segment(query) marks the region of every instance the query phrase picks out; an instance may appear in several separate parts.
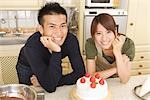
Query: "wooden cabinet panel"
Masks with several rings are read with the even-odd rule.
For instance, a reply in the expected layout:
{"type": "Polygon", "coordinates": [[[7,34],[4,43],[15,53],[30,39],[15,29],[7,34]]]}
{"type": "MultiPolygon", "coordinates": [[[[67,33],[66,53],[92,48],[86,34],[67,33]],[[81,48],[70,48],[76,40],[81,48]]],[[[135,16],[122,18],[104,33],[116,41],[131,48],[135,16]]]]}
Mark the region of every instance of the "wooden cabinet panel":
{"type": "Polygon", "coordinates": [[[150,69],[139,69],[137,70],[132,70],[131,75],[141,75],[146,74],[150,74],[150,69]]]}
{"type": "Polygon", "coordinates": [[[134,41],[136,49],[135,56],[133,63],[132,71],[132,75],[146,74],[149,73],[150,75],[150,38],[149,40],[150,34],[149,35],[150,31],[149,29],[150,25],[150,10],[149,10],[150,8],[149,3],[150,5],[150,0],[129,0],[128,13],[127,31],[127,36],[131,38],[134,41]]]}
{"type": "Polygon", "coordinates": [[[68,62],[64,62],[60,65],[64,68],[68,68],[69,70],[69,62],[67,63],[68,62]]]}
{"type": "Polygon", "coordinates": [[[128,18],[127,31],[127,35],[133,39],[137,47],[138,46],[146,46],[150,45],[150,38],[149,40],[150,34],[149,35],[150,29],[149,31],[150,22],[149,24],[150,18],[149,20],[150,14],[150,10],[149,12],[150,7],[150,5],[149,7],[150,1],[148,0],[129,0],[128,18]]]}
{"type": "Polygon", "coordinates": [[[62,65],[61,63],[62,67],[63,73],[62,71],[63,75],[70,73],[71,71],[72,73],[72,68],[68,58],[67,57],[62,60],[62,65]]]}
{"type": "Polygon", "coordinates": [[[150,52],[136,52],[135,55],[134,61],[141,61],[146,60],[150,60],[150,52]]]}
{"type": "Polygon", "coordinates": [[[0,83],[2,79],[3,83],[4,84],[8,84],[12,83],[10,84],[16,83],[14,84],[18,83],[18,79],[16,69],[16,65],[18,58],[19,52],[21,48],[23,45],[0,45],[0,83]]]}
{"type": "Polygon", "coordinates": [[[132,63],[133,67],[132,65],[132,69],[142,69],[145,68],[143,69],[148,68],[150,69],[150,65],[149,67],[150,63],[150,59],[149,61],[136,61],[132,63]]]}

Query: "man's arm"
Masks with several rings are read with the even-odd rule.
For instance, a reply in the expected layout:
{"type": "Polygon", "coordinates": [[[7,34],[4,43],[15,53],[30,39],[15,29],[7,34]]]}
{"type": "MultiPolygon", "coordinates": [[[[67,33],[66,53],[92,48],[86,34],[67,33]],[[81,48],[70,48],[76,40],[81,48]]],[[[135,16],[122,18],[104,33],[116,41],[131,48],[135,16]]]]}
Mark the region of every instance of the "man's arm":
{"type": "Polygon", "coordinates": [[[32,70],[34,74],[37,78],[40,84],[47,92],[51,92],[55,91],[56,87],[58,84],[58,82],[62,76],[61,75],[62,70],[60,66],[61,66],[61,53],[59,52],[52,52],[52,54],[49,53],[49,51],[43,48],[44,49],[39,48],[35,48],[27,47],[25,51],[26,55],[27,58],[32,70]]]}
{"type": "Polygon", "coordinates": [[[72,38],[68,40],[68,43],[66,43],[68,46],[68,48],[66,52],[68,52],[68,57],[70,61],[73,71],[72,73],[68,74],[63,76],[61,80],[59,81],[59,85],[68,84],[68,85],[76,83],[77,79],[84,75],[85,73],[85,68],[83,60],[81,55],[78,41],[76,37],[74,36],[72,37],[70,37],[72,38]]]}

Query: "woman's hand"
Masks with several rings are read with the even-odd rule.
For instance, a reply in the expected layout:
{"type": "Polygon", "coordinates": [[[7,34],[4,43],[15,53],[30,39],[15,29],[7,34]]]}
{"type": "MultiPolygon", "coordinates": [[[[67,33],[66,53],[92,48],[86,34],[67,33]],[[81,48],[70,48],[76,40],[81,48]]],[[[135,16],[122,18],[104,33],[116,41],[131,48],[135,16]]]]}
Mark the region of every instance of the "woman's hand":
{"type": "Polygon", "coordinates": [[[123,61],[125,64],[129,62],[129,60],[130,62],[129,57],[125,54],[122,55],[123,61]]]}
{"type": "Polygon", "coordinates": [[[53,41],[52,37],[46,36],[42,36],[40,39],[40,40],[44,46],[45,47],[49,49],[50,51],[59,52],[61,51],[61,47],[57,44],[54,42],[53,41]]]}
{"type": "Polygon", "coordinates": [[[35,75],[32,75],[31,79],[30,77],[30,80],[33,85],[33,86],[37,87],[41,86],[40,85],[36,76],[35,75]]]}
{"type": "Polygon", "coordinates": [[[122,47],[124,43],[125,39],[125,36],[119,35],[121,36],[117,36],[113,42],[112,46],[113,44],[113,51],[114,55],[118,55],[116,54],[121,53],[122,47]]]}

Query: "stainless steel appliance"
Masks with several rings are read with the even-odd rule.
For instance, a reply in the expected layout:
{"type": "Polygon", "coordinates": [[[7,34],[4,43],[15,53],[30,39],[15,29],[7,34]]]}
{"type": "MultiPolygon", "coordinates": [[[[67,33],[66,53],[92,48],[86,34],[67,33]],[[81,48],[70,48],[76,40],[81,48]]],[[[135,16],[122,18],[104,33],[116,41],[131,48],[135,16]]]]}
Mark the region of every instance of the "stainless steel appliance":
{"type": "Polygon", "coordinates": [[[37,100],[37,94],[35,90],[29,86],[28,85],[20,84],[7,84],[9,85],[4,85],[0,86],[0,100],[37,100]]]}
{"type": "Polygon", "coordinates": [[[94,17],[95,16],[101,13],[106,13],[111,14],[114,18],[118,28],[118,32],[123,33],[121,34],[126,34],[127,19],[127,11],[123,9],[85,9],[85,13],[84,18],[85,16],[84,21],[84,45],[86,40],[86,39],[90,37],[91,37],[90,31],[91,23],[94,17]]]}

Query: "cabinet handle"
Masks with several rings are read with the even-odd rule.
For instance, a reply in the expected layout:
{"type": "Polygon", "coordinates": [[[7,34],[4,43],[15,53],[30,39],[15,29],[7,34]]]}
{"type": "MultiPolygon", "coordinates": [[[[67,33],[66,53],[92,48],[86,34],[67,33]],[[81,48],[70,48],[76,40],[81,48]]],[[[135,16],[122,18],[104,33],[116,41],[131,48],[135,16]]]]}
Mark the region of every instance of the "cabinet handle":
{"type": "Polygon", "coordinates": [[[139,57],[142,59],[145,57],[143,56],[139,57]]]}
{"type": "Polygon", "coordinates": [[[139,67],[143,67],[143,65],[139,65],[139,67]]]}
{"type": "Polygon", "coordinates": [[[130,23],[130,26],[133,26],[133,23],[130,23]]]}
{"type": "Polygon", "coordinates": [[[139,72],[137,73],[140,75],[143,73],[139,72]]]}

